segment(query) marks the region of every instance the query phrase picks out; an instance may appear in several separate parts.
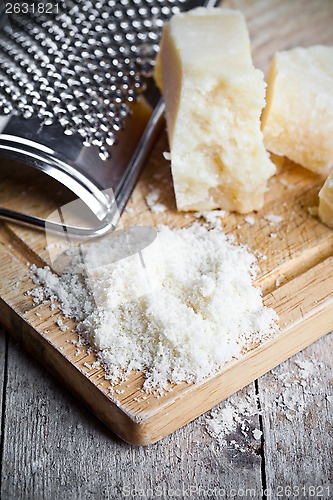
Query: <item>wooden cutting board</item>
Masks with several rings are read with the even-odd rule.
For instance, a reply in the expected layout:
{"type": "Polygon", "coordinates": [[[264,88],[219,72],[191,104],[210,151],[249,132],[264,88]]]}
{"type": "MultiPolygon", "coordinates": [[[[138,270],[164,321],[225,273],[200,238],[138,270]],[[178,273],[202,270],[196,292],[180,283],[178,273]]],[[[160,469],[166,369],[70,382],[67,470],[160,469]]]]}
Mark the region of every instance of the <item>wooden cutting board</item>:
{"type": "MultiPolygon", "coordinates": [[[[164,397],[145,396],[141,391],[143,376],[134,372],[129,379],[118,387],[119,393],[111,394],[101,368],[90,369],[94,356],[81,347],[79,353],[71,341],[76,341],[76,334],[71,331],[75,324],[68,320],[69,330],[62,332],[56,324],[57,314],[51,312],[47,303],[36,307],[25,293],[33,287],[29,274],[29,262],[42,267],[49,261],[44,233],[8,224],[0,223],[0,320],[8,330],[98,416],[105,424],[126,441],[137,444],[147,444],[155,442],[203,413],[225,398],[333,329],[333,232],[308,213],[308,209],[318,204],[317,196],[324,179],[284,159],[273,158],[278,168],[278,175],[271,180],[265,207],[260,213],[254,214],[255,224],[250,226],[241,215],[231,214],[222,220],[225,232],[234,234],[237,240],[266,255],[268,260],[260,262],[261,270],[257,282],[263,289],[265,303],[275,309],[279,315],[282,332],[278,337],[244,355],[242,359],[227,364],[217,376],[197,385],[180,384],[164,397]],[[282,216],[282,222],[273,227],[265,217],[268,213],[282,216]]],[[[224,4],[243,10],[247,18],[251,34],[256,65],[265,71],[274,51],[301,45],[307,46],[318,43],[333,44],[333,1],[296,0],[292,2],[277,0],[230,0],[224,4]]],[[[162,134],[129,203],[130,210],[123,215],[123,222],[127,225],[164,223],[173,227],[186,227],[194,221],[193,216],[176,213],[169,163],[163,159],[162,152],[168,150],[166,135],[162,134]],[[166,212],[156,215],[149,210],[145,201],[147,194],[157,187],[161,190],[160,201],[168,207],[166,212]]],[[[2,206],[46,217],[59,206],[68,202],[73,197],[54,181],[37,172],[1,161],[0,197],[2,206]]]]}

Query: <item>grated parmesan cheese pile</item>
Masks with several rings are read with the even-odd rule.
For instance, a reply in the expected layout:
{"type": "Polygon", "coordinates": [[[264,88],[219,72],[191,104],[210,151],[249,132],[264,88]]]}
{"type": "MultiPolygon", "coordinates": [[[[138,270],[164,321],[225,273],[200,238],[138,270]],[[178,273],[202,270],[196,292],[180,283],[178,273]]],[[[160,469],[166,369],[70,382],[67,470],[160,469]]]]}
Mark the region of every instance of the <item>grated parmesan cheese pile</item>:
{"type": "MultiPolygon", "coordinates": [[[[131,370],[141,370],[145,377],[144,390],[168,389],[169,383],[198,382],[212,374],[229,361],[237,358],[246,350],[276,334],[278,330],[276,313],[263,305],[260,289],[253,286],[253,281],[257,271],[256,259],[245,246],[236,245],[231,238],[217,230],[208,230],[197,223],[186,229],[170,229],[165,226],[158,227],[158,239],[162,257],[164,271],[157,286],[138,294],[135,283],[143,270],[137,254],[101,267],[97,272],[87,273],[85,266],[78,265],[77,256],[73,253],[69,271],[57,277],[48,267],[42,268],[32,267],[36,287],[30,292],[36,303],[46,300],[51,300],[51,308],[59,307],[64,316],[75,318],[78,322],[77,330],[81,336],[88,340],[105,368],[111,383],[116,383],[127,378],[131,370]]],[[[108,254],[109,239],[99,241],[97,254],[108,254]]]]}

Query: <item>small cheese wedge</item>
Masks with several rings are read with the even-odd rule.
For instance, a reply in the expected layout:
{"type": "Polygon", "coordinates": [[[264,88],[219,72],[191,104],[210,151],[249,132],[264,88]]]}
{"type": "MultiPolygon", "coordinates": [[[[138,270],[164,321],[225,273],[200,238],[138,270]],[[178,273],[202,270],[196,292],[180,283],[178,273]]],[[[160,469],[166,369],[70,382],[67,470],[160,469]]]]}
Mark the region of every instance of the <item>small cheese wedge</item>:
{"type": "Polygon", "coordinates": [[[265,149],[260,128],[260,116],[265,103],[265,85],[262,73],[254,68],[251,57],[248,33],[243,15],[239,12],[221,8],[198,8],[186,13],[176,15],[164,27],[159,54],[156,64],[155,79],[163,94],[166,107],[166,118],[171,154],[171,164],[178,210],[208,210],[219,208],[246,213],[263,207],[267,179],[274,174],[276,170],[265,149]]]}
{"type": "Polygon", "coordinates": [[[333,228],[333,172],[327,179],[324,185],[319,193],[319,209],[318,214],[323,223],[332,228],[333,228]]]}
{"type": "Polygon", "coordinates": [[[278,155],[285,156],[305,167],[317,173],[327,174],[333,163],[333,47],[319,46],[314,46],[307,48],[296,48],[289,51],[279,52],[275,54],[268,73],[267,105],[262,118],[262,126],[265,144],[268,150],[278,155]]]}

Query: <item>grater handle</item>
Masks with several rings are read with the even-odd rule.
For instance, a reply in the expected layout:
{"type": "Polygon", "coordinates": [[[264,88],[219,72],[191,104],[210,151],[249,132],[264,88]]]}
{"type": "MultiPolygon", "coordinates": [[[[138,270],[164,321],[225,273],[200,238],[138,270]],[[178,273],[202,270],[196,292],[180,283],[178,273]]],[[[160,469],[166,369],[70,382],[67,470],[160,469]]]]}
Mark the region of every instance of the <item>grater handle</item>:
{"type": "Polygon", "coordinates": [[[143,167],[156,141],[162,130],[164,119],[165,104],[163,98],[160,98],[151,116],[137,147],[127,170],[127,174],[123,182],[115,194],[118,209],[120,214],[122,213],[133,190],[137,182],[143,167]]]}

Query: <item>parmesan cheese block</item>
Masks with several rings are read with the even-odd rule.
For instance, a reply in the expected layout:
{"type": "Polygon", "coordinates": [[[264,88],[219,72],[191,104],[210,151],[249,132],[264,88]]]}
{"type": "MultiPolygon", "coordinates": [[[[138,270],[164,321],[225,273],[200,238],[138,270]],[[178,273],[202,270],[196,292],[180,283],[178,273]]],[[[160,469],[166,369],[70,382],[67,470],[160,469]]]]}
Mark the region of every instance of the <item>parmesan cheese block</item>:
{"type": "Polygon", "coordinates": [[[285,156],[313,171],[319,173],[328,173],[329,167],[333,166],[333,47],[314,46],[309,48],[296,48],[289,51],[276,53],[269,70],[268,77],[267,105],[262,118],[264,138],[265,144],[268,150],[278,155],[285,156]]]}
{"type": "Polygon", "coordinates": [[[333,228],[333,172],[327,179],[323,187],[319,193],[319,216],[323,223],[332,228],[333,228]]]}
{"type": "Polygon", "coordinates": [[[199,8],[174,16],[164,28],[155,73],[155,79],[164,96],[169,140],[171,152],[171,164],[178,210],[208,210],[219,208],[246,213],[263,207],[267,179],[275,173],[275,168],[264,147],[260,124],[260,116],[265,103],[265,86],[262,73],[254,68],[251,57],[249,38],[243,15],[239,12],[225,9],[199,8]]]}

